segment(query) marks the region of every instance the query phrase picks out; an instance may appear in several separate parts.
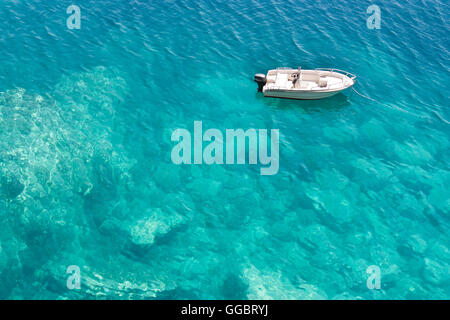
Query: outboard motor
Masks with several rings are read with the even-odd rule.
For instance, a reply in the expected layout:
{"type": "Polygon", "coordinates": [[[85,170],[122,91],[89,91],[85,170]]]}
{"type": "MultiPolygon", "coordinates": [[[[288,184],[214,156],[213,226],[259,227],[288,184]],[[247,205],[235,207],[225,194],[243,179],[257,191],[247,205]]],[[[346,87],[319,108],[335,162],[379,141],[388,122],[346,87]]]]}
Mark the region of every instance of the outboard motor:
{"type": "Polygon", "coordinates": [[[255,73],[254,79],[255,83],[256,81],[258,85],[258,92],[262,92],[264,86],[267,82],[266,76],[263,74],[258,74],[260,73],[256,74],[255,73]]]}

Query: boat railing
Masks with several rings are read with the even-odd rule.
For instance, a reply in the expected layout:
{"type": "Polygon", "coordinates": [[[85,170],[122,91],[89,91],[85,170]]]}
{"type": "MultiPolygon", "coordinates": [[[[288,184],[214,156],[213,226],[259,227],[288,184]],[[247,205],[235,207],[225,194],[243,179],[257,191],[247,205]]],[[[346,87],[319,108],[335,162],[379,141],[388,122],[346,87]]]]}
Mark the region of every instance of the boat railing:
{"type": "Polygon", "coordinates": [[[315,70],[323,71],[327,71],[340,73],[345,75],[352,79],[353,80],[357,77],[356,75],[346,71],[338,69],[332,68],[316,68],[315,70]]]}

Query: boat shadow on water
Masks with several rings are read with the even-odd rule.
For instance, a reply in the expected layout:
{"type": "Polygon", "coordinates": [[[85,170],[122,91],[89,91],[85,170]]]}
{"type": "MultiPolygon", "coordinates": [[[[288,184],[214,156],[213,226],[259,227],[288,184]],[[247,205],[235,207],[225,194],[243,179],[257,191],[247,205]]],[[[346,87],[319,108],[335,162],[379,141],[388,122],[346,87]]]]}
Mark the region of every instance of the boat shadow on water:
{"type": "Polygon", "coordinates": [[[346,107],[350,105],[349,98],[348,96],[342,93],[339,93],[331,97],[317,100],[300,100],[280,98],[263,97],[262,95],[257,95],[257,100],[261,99],[265,104],[271,108],[282,110],[291,110],[295,109],[302,110],[305,112],[328,112],[332,111],[334,112],[339,111],[346,107]]]}

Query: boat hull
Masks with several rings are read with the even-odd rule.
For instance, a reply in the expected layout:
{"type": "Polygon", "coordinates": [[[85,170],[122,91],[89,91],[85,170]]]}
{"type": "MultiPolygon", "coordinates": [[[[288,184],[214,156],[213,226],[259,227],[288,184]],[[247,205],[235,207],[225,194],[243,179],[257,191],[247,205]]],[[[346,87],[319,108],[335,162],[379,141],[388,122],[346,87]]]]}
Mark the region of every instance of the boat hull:
{"type": "Polygon", "coordinates": [[[343,90],[336,91],[320,92],[302,92],[296,91],[274,90],[266,90],[268,91],[264,91],[264,96],[267,97],[282,98],[302,100],[313,100],[327,98],[335,95],[343,90]]]}

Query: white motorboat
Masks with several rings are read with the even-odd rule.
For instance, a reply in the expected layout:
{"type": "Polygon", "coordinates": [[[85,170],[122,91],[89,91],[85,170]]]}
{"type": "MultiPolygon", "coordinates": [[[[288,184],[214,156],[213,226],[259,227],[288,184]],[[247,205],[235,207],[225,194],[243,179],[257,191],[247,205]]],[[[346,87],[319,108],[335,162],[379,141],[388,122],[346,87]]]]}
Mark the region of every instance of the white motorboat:
{"type": "Polygon", "coordinates": [[[344,90],[353,86],[355,82],[356,75],[338,69],[326,68],[319,68],[312,70],[307,70],[287,68],[279,68],[268,71],[267,76],[263,74],[255,74],[255,80],[258,84],[258,91],[263,93],[265,97],[270,97],[311,100],[316,99],[320,99],[332,96],[344,90]]]}

